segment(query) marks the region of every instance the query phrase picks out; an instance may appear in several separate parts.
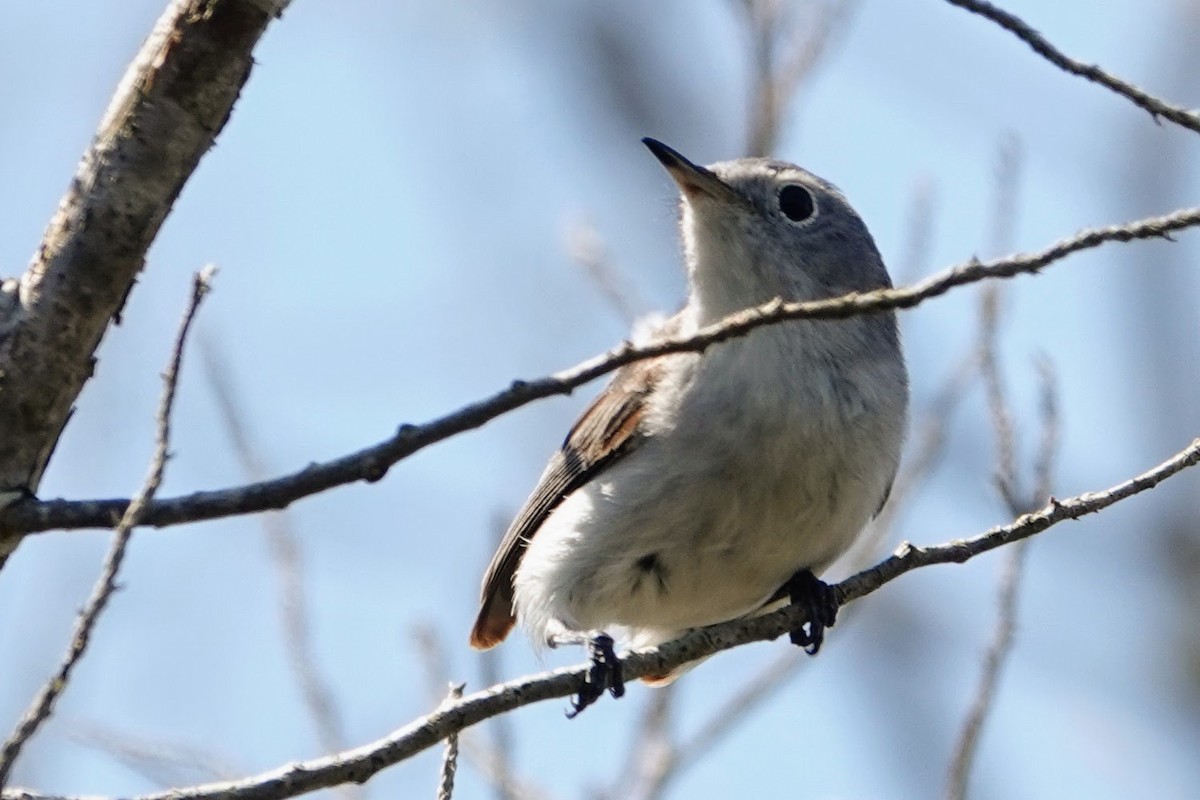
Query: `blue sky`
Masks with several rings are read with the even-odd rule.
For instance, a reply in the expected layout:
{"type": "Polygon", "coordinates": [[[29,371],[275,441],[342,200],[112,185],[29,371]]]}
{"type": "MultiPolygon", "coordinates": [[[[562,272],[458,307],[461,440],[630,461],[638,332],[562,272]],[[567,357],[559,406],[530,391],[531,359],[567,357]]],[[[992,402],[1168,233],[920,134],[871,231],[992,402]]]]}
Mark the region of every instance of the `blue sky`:
{"type": "MultiPolygon", "coordinates": [[[[135,490],[150,455],[159,379],[192,272],[210,261],[221,268],[197,334],[230,371],[268,469],[282,473],[359,448],[521,379],[552,372],[610,347],[629,331],[568,254],[564,233],[581,220],[595,228],[631,293],[649,309],[672,309],[682,298],[672,185],[637,140],[654,135],[701,163],[740,156],[746,105],[745,39],[728,2],[401,3],[297,1],[268,34],[232,120],[181,196],[157,243],[44,480],[42,496],[121,497],[135,490]]],[[[932,242],[920,275],[988,252],[997,145],[1017,135],[1024,153],[1013,247],[1035,250],[1080,228],[1156,214],[1196,202],[1195,135],[1161,125],[1106,91],[1056,71],[1008,34],[939,0],[863,3],[843,41],[799,98],[776,153],[838,183],[868,222],[895,274],[905,249],[918,186],[932,187],[932,242]]],[[[1157,493],[1041,536],[1030,550],[1019,632],[978,760],[977,797],[1195,797],[1200,791],[1194,617],[1176,546],[1194,542],[1198,478],[1186,475],[1157,493]]],[[[256,518],[138,533],[119,593],[72,688],[17,770],[17,782],[60,793],[135,794],[160,787],[72,734],[82,728],[200,748],[247,774],[320,753],[283,650],[278,583],[256,518]]],[[[383,735],[431,707],[411,630],[423,624],[439,631],[453,676],[479,687],[477,658],[465,647],[480,573],[490,553],[495,518],[518,506],[593,387],[537,404],[402,462],[379,485],[346,487],[300,503],[289,513],[301,550],[319,664],[334,688],[350,745],[383,735]]],[[[919,571],[869,597],[803,673],[675,784],[675,797],[753,796],[788,788],[818,798],[929,796],[938,792],[992,626],[998,556],[919,571]]],[[[1057,495],[1107,487],[1166,458],[1200,431],[1195,395],[1196,234],[1174,243],[1105,248],[1007,285],[1000,353],[1026,455],[1037,438],[1032,358],[1045,354],[1059,373],[1064,423],[1057,495]]],[[[7,275],[23,270],[123,70],[161,9],[159,0],[96,4],[49,0],[0,6],[0,257],[7,275]]],[[[0,651],[11,654],[0,694],[0,726],[7,728],[60,655],[108,540],[102,532],[44,534],[26,541],[0,576],[0,651]]],[[[1200,105],[1186,60],[1197,48],[1194,3],[1008,2],[1065,51],[1188,105],[1200,105]]],[[[611,781],[648,691],[639,687],[567,724],[554,702],[515,713],[520,773],[564,797],[611,781]]],[[[951,421],[946,461],[903,514],[896,537],[931,543],[975,533],[1006,519],[990,485],[992,457],[983,402],[975,390],[951,421]]],[[[195,349],[185,368],[165,495],[232,485],[242,480],[195,349]]],[[[975,292],[965,290],[903,315],[917,417],[974,339],[975,292]]],[[[684,680],[678,726],[688,731],[784,645],[756,645],[712,660],[684,680]]],[[[432,794],[438,756],[429,754],[384,773],[367,791],[405,797],[432,794]]],[[[540,666],[519,637],[502,648],[501,674],[511,678],[540,666]]],[[[485,796],[482,782],[467,768],[459,797],[485,796]]]]}

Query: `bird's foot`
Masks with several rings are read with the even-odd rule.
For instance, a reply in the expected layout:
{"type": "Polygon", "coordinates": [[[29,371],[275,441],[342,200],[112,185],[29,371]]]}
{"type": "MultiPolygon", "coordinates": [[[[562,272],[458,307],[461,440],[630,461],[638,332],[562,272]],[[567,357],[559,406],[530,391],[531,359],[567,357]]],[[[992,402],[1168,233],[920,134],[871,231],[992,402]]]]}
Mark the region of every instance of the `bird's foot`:
{"type": "Polygon", "coordinates": [[[577,693],[571,700],[571,707],[565,711],[567,718],[572,719],[589,706],[597,701],[607,689],[614,698],[622,697],[625,692],[624,681],[621,666],[613,648],[614,643],[612,637],[599,631],[586,639],[592,664],[577,693]]]}
{"type": "Polygon", "coordinates": [[[817,577],[809,570],[805,569],[798,572],[784,585],[783,590],[790,598],[791,603],[804,606],[808,613],[808,622],[803,626],[790,632],[790,639],[792,643],[803,648],[810,655],[816,655],[823,642],[825,630],[835,624],[838,607],[838,599],[835,590],[817,577]]]}

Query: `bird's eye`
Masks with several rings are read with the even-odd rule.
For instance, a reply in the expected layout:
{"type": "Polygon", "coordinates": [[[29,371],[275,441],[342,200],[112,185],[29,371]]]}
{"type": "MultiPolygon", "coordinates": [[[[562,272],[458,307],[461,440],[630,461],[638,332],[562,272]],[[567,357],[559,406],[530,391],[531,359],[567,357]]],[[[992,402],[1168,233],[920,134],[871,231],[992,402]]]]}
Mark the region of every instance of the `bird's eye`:
{"type": "Polygon", "coordinates": [[[816,210],[814,198],[809,190],[799,184],[789,184],[784,186],[779,190],[778,197],[780,209],[789,219],[795,222],[802,222],[813,216],[816,210]]]}

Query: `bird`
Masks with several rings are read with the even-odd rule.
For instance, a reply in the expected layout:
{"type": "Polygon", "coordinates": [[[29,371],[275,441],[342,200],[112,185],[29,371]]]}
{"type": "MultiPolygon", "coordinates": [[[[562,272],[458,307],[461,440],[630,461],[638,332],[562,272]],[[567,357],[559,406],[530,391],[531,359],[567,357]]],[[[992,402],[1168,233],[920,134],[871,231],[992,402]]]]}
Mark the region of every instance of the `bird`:
{"type": "MultiPolygon", "coordinates": [[[[698,627],[761,613],[791,600],[809,605],[809,623],[790,638],[814,655],[836,617],[837,601],[819,575],[849,548],[886,501],[895,477],[907,426],[908,377],[895,315],[889,309],[835,320],[799,319],[763,326],[698,351],[663,355],[623,365],[573,425],[505,534],[485,573],[470,644],[480,650],[500,644],[519,621],[537,645],[588,644],[593,664],[567,714],[572,717],[608,690],[617,697],[625,691],[612,634],[634,648],[662,643],[698,627]]],[[[892,287],[881,255],[865,223],[836,186],[792,163],[766,158],[741,158],[700,167],[660,141],[642,140],[677,185],[680,196],[679,226],[688,287],[686,303],[654,332],[652,340],[686,337],[737,312],[778,299],[787,302],[817,300],[892,287]]],[[[693,664],[643,680],[655,685],[667,684],[693,664]]]]}

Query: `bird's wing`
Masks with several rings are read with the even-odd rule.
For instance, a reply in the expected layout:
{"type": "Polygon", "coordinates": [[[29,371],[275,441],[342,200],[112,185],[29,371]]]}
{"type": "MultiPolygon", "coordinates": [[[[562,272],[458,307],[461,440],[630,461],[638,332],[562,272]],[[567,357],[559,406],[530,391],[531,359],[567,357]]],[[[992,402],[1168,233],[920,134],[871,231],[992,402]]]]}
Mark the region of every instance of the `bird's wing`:
{"type": "Polygon", "coordinates": [[[470,637],[470,644],[477,649],[488,649],[503,640],[515,624],[513,604],[513,578],[528,543],[555,508],[572,492],[593,479],[613,463],[636,448],[644,439],[641,427],[648,399],[664,373],[665,362],[660,358],[633,363],[618,370],[610,383],[583,413],[570,431],[561,448],[551,459],[538,484],[508,529],[484,576],[481,592],[480,610],[470,637]]]}

